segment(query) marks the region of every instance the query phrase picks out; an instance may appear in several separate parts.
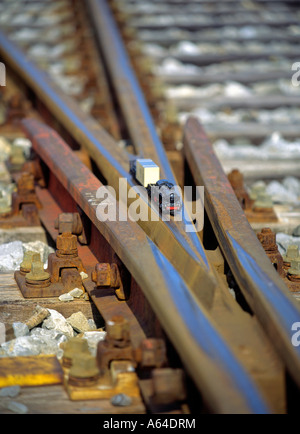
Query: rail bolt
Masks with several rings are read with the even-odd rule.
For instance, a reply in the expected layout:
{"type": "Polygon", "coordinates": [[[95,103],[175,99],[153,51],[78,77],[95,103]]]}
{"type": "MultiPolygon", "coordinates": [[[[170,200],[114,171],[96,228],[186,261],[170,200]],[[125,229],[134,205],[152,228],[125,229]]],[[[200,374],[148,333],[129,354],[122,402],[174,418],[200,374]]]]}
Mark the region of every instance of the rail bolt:
{"type": "Polygon", "coordinates": [[[77,239],[76,235],[74,235],[68,232],[67,232],[60,235],[58,235],[56,243],[57,251],[56,253],[58,257],[63,256],[72,256],[74,257],[78,255],[77,244],[77,239]]]}
{"type": "Polygon", "coordinates": [[[287,249],[286,255],[283,256],[284,265],[287,267],[290,267],[293,260],[300,260],[299,251],[299,247],[296,245],[289,245],[287,249]]]}
{"type": "Polygon", "coordinates": [[[79,354],[88,353],[89,355],[88,343],[86,339],[80,338],[70,338],[64,345],[64,349],[63,347],[64,352],[62,361],[64,367],[71,367],[73,362],[72,362],[74,357],[75,357],[79,354]]]}
{"type": "Polygon", "coordinates": [[[228,175],[228,179],[230,183],[234,189],[239,188],[243,188],[244,186],[244,179],[242,173],[237,169],[233,169],[228,175]]]}
{"type": "Polygon", "coordinates": [[[277,250],[276,239],[276,234],[269,228],[263,228],[260,233],[257,234],[257,237],[261,243],[263,247],[266,251],[273,250],[277,250]]]}
{"type": "Polygon", "coordinates": [[[11,164],[15,165],[19,165],[19,166],[24,164],[26,160],[25,158],[23,149],[19,146],[15,146],[17,145],[13,146],[12,147],[10,158],[9,160],[11,164]]]}
{"type": "Polygon", "coordinates": [[[163,368],[161,369],[154,369],[152,372],[152,378],[153,388],[154,392],[153,399],[157,404],[164,404],[166,405],[174,402],[186,400],[186,391],[184,381],[184,374],[181,369],[163,368]]]}
{"type": "Polygon", "coordinates": [[[96,384],[100,374],[99,369],[96,362],[96,358],[90,354],[86,353],[80,353],[75,356],[72,360],[72,365],[69,372],[69,384],[79,387],[87,387],[96,384]]]}
{"type": "Polygon", "coordinates": [[[300,282],[300,260],[292,260],[291,262],[291,266],[288,271],[288,278],[292,281],[300,282]]]}
{"type": "Polygon", "coordinates": [[[111,286],[111,267],[109,263],[99,263],[95,266],[95,270],[92,273],[92,281],[98,286],[111,286]]]}
{"type": "Polygon", "coordinates": [[[26,282],[27,286],[37,286],[46,287],[50,285],[50,274],[44,270],[44,264],[39,260],[37,261],[32,262],[31,266],[31,270],[30,272],[26,274],[26,282]]]}
{"type": "Polygon", "coordinates": [[[120,275],[119,270],[117,264],[102,263],[98,263],[95,267],[95,269],[92,273],[91,277],[93,282],[95,282],[97,286],[106,286],[114,288],[120,288],[122,284],[120,275]]]}
{"type": "Polygon", "coordinates": [[[54,225],[55,229],[57,229],[60,235],[61,234],[66,232],[67,233],[71,233],[76,235],[80,235],[82,232],[82,228],[83,230],[82,224],[79,213],[61,213],[56,219],[54,225]]]}
{"type": "Polygon", "coordinates": [[[21,264],[20,265],[20,271],[23,275],[30,272],[31,271],[32,263],[34,262],[41,261],[40,254],[37,253],[32,251],[26,251],[24,254],[23,260],[21,264]]]}
{"type": "Polygon", "coordinates": [[[107,321],[106,322],[106,328],[107,334],[106,338],[110,341],[114,341],[116,343],[120,342],[119,343],[123,342],[127,344],[129,342],[130,338],[130,327],[129,323],[124,317],[120,316],[113,316],[112,318],[107,321]]]}
{"type": "Polygon", "coordinates": [[[35,187],[34,184],[34,175],[28,172],[22,172],[20,176],[17,181],[17,190],[19,195],[26,195],[26,194],[34,192],[35,187]]]}
{"type": "Polygon", "coordinates": [[[147,338],[149,339],[144,339],[141,343],[140,347],[135,350],[135,354],[136,354],[135,358],[142,368],[160,368],[166,365],[167,362],[165,342],[161,339],[153,338],[147,338]]]}

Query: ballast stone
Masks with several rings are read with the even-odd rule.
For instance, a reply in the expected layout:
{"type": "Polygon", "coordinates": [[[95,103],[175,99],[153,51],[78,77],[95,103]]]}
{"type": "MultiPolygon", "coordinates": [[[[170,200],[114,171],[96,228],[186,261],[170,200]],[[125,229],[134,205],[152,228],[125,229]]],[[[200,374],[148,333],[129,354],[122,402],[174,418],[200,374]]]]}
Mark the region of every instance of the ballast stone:
{"type": "Polygon", "coordinates": [[[28,335],[29,333],[29,329],[27,325],[21,322],[14,322],[12,328],[13,326],[14,334],[16,338],[28,335]]]}
{"type": "Polygon", "coordinates": [[[72,327],[71,326],[64,317],[63,315],[56,311],[51,309],[48,309],[50,313],[50,317],[46,319],[43,323],[42,327],[51,330],[55,330],[64,334],[69,338],[74,337],[74,332],[72,327]]]}
{"type": "Polygon", "coordinates": [[[80,333],[89,331],[90,329],[90,325],[87,319],[84,314],[80,311],[76,313],[74,313],[68,318],[67,319],[68,324],[76,331],[80,333]]]}

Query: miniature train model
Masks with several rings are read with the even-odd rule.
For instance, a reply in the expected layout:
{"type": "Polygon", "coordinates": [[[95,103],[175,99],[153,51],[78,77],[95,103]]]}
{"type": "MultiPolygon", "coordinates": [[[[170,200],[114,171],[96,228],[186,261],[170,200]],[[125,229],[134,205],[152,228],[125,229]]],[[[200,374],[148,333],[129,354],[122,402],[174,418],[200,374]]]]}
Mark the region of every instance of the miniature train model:
{"type": "Polygon", "coordinates": [[[174,184],[164,179],[160,181],[160,168],[150,159],[138,159],[130,161],[130,172],[139,183],[146,188],[148,195],[158,206],[162,213],[169,213],[173,216],[182,209],[182,203],[181,196],[177,193],[174,184]]]}

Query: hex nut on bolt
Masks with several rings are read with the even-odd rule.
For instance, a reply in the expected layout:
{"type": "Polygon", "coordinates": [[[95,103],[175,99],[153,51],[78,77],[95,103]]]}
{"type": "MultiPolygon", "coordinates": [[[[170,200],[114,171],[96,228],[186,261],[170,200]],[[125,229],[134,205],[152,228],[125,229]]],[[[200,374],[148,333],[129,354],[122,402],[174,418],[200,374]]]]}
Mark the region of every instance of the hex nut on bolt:
{"type": "Polygon", "coordinates": [[[68,380],[69,384],[74,386],[81,387],[88,387],[96,384],[99,377],[100,373],[95,357],[88,353],[82,353],[76,355],[72,360],[72,365],[69,372],[69,376],[68,380]]]}
{"type": "Polygon", "coordinates": [[[80,338],[70,338],[64,345],[63,351],[64,350],[62,362],[64,367],[71,367],[72,365],[73,358],[79,355],[80,354],[89,353],[88,343],[86,339],[80,338]]]}
{"type": "Polygon", "coordinates": [[[44,270],[44,264],[39,260],[37,261],[32,262],[31,266],[31,270],[28,274],[27,272],[25,279],[26,279],[26,285],[30,287],[30,286],[39,287],[46,287],[50,286],[50,274],[44,270]]]}
{"type": "Polygon", "coordinates": [[[181,369],[164,368],[160,369],[154,369],[152,373],[152,380],[154,393],[153,398],[156,403],[161,404],[169,404],[178,401],[182,401],[186,399],[186,391],[184,381],[184,373],[181,369]]]}
{"type": "Polygon", "coordinates": [[[289,245],[287,249],[286,255],[283,256],[283,259],[285,267],[290,267],[293,260],[300,260],[299,251],[299,247],[296,245],[289,245]]]}
{"type": "Polygon", "coordinates": [[[74,235],[68,232],[58,235],[56,243],[57,251],[57,255],[58,257],[65,256],[71,256],[75,255],[76,256],[78,255],[77,244],[77,239],[76,235],[74,235]]]}
{"type": "Polygon", "coordinates": [[[111,319],[106,322],[106,328],[107,336],[106,336],[108,340],[119,342],[129,342],[130,338],[130,328],[129,323],[124,317],[120,316],[113,316],[111,319]]]}

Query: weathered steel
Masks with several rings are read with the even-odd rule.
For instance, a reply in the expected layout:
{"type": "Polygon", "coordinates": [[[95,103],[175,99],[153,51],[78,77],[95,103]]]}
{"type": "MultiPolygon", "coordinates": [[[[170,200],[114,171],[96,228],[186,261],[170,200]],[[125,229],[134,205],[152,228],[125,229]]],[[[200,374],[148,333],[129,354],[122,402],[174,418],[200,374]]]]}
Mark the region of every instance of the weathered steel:
{"type": "Polygon", "coordinates": [[[194,118],[190,118],[186,124],[184,137],[185,153],[195,180],[205,186],[206,202],[206,209],[221,248],[240,288],[253,311],[267,332],[295,380],[300,386],[300,348],[292,345],[291,340],[293,323],[300,320],[300,311],[295,301],[288,292],[287,288],[279,277],[249,224],[244,213],[203,129],[198,121],[194,118]]]}
{"type": "MultiPolygon", "coordinates": [[[[263,412],[268,410],[249,379],[218,332],[218,328],[206,310],[190,291],[176,270],[136,223],[129,221],[120,221],[120,216],[126,212],[119,203],[116,221],[102,221],[97,210],[99,202],[96,197],[96,192],[102,185],[78,159],[54,131],[33,120],[28,120],[23,122],[35,150],[84,212],[112,247],[140,286],[153,309],[181,357],[189,373],[201,391],[210,408],[217,412],[263,412]]],[[[103,300],[94,291],[93,285],[89,293],[101,312],[103,300]]],[[[107,201],[112,200],[108,194],[107,201]]]]}
{"type": "MultiPolygon", "coordinates": [[[[41,71],[35,64],[28,59],[24,53],[11,42],[3,32],[0,32],[0,55],[11,68],[19,74],[27,85],[33,90],[38,97],[48,108],[50,112],[54,113],[56,118],[80,145],[86,148],[98,164],[100,157],[95,150],[99,150],[103,160],[104,157],[109,163],[108,170],[112,175],[111,167],[115,167],[120,172],[115,176],[119,177],[119,173],[126,175],[126,170],[129,164],[129,159],[127,153],[122,151],[117,145],[116,141],[101,127],[97,121],[83,111],[74,99],[64,94],[45,72],[41,71]]],[[[106,171],[103,166],[103,175],[106,176],[106,171]]]]}
{"type": "Polygon", "coordinates": [[[176,183],[169,163],[157,133],[156,128],[148,107],[144,96],[134,72],[117,26],[105,0],[89,0],[88,3],[94,24],[96,35],[101,46],[108,65],[113,82],[117,92],[117,97],[131,137],[137,153],[142,158],[150,158],[161,167],[162,178],[166,178],[170,181],[176,183]]]}
{"type": "MultiPolygon", "coordinates": [[[[95,161],[108,183],[119,193],[119,178],[125,178],[125,193],[136,184],[129,173],[129,159],[127,153],[121,150],[111,136],[93,119],[82,111],[73,99],[63,94],[59,88],[42,72],[31,62],[27,59],[25,55],[0,32],[0,53],[11,67],[16,70],[28,85],[42,101],[78,143],[86,148],[95,161]]],[[[139,220],[140,225],[179,271],[185,274],[187,280],[201,300],[210,305],[212,300],[216,281],[200,240],[197,233],[193,231],[186,233],[185,225],[193,225],[189,215],[185,215],[183,206],[182,215],[182,221],[163,222],[158,216],[157,221],[147,221],[139,220]],[[207,282],[200,292],[198,282],[207,282]]],[[[147,193],[142,198],[141,208],[143,207],[142,213],[150,215],[153,210],[149,207],[147,193]]],[[[129,204],[133,200],[127,200],[129,204]]]]}

